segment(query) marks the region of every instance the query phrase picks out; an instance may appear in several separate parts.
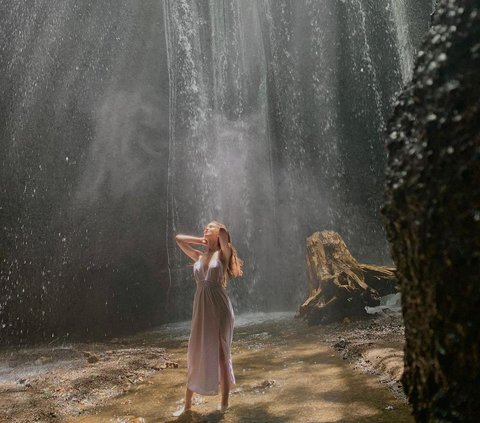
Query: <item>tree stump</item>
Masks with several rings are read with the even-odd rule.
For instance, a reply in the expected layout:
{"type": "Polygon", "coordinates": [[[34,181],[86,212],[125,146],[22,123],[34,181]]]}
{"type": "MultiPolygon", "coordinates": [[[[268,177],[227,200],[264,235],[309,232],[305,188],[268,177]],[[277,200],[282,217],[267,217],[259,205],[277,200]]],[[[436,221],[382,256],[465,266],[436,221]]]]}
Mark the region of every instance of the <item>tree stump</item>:
{"type": "Polygon", "coordinates": [[[380,302],[380,296],[398,292],[394,269],[390,267],[361,264],[352,256],[345,243],[338,233],[331,231],[323,231],[312,234],[307,240],[307,252],[306,256],[308,280],[310,292],[309,297],[300,307],[296,316],[308,320],[309,324],[316,324],[327,323],[344,319],[346,317],[359,318],[368,316],[364,306],[378,306],[380,302]]]}

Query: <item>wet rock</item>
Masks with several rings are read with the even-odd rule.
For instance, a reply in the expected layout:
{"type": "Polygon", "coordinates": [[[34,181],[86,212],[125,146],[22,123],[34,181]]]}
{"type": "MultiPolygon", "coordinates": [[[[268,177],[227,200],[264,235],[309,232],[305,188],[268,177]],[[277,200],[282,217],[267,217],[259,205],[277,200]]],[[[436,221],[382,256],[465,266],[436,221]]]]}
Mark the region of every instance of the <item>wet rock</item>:
{"type": "Polygon", "coordinates": [[[345,349],[347,345],[347,341],[345,339],[341,339],[332,346],[337,350],[340,350],[345,349]]]}
{"type": "Polygon", "coordinates": [[[99,357],[95,354],[87,351],[84,351],[83,353],[89,363],[96,363],[99,361],[99,357]]]}
{"type": "Polygon", "coordinates": [[[21,378],[16,382],[21,385],[22,385],[26,388],[31,388],[32,386],[30,379],[26,378],[21,378]]]}
{"type": "Polygon", "coordinates": [[[144,423],[145,421],[146,420],[142,417],[139,417],[131,415],[128,416],[118,417],[116,420],[117,423],[144,423]]]}
{"type": "Polygon", "coordinates": [[[35,360],[35,364],[38,365],[42,365],[44,364],[52,361],[52,357],[41,356],[35,360]]]}
{"type": "Polygon", "coordinates": [[[421,422],[446,421],[452,422],[479,421],[480,391],[477,384],[480,379],[480,316],[478,309],[480,302],[480,213],[480,5],[478,1],[454,0],[439,0],[432,26],[418,56],[413,78],[400,97],[387,131],[388,162],[386,183],[385,224],[401,287],[406,340],[404,386],[412,404],[416,420],[421,422]]]}
{"type": "Polygon", "coordinates": [[[162,360],[158,362],[153,364],[151,368],[155,370],[161,370],[169,368],[178,368],[178,363],[171,361],[166,360],[162,360]]]}
{"type": "Polygon", "coordinates": [[[263,380],[263,381],[253,386],[255,387],[252,388],[257,389],[264,389],[272,387],[275,385],[275,381],[273,380],[263,380]]]}

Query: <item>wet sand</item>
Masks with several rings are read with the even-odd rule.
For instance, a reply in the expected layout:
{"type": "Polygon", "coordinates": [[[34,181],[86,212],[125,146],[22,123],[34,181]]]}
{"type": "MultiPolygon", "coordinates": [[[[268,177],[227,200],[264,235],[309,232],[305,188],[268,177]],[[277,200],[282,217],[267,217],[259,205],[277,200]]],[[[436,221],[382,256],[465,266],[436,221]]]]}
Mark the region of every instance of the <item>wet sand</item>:
{"type": "MultiPolygon", "coordinates": [[[[38,405],[34,421],[101,422],[392,422],[413,422],[408,405],[375,374],[366,366],[353,369],[354,362],[344,348],[330,348],[341,327],[313,328],[292,318],[292,314],[240,316],[237,320],[232,353],[237,384],[232,391],[229,410],[223,414],[216,410],[221,396],[207,397],[195,396],[192,415],[175,418],[171,414],[182,405],[186,375],[186,350],[188,335],[188,323],[167,326],[116,341],[121,349],[149,351],[153,360],[157,354],[156,371],[139,375],[130,370],[130,380],[126,381],[128,388],[103,396],[100,401],[91,400],[75,411],[71,407],[70,414],[61,409],[61,402],[53,397],[45,398],[45,405],[51,407],[51,415],[38,415],[38,405]]],[[[99,362],[87,364],[98,377],[103,374],[107,355],[101,356],[100,347],[97,351],[99,362]]],[[[103,388],[109,385],[111,390],[118,386],[111,378],[103,388]]],[[[2,416],[8,408],[8,404],[2,404],[2,416]]],[[[14,415],[10,414],[11,421],[16,421],[14,415]]]]}

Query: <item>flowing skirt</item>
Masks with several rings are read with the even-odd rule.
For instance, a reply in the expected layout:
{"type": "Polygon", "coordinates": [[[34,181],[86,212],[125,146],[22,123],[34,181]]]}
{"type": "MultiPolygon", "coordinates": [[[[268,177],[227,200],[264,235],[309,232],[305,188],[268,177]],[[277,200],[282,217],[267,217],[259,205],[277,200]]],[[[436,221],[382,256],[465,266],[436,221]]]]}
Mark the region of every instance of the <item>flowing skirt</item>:
{"type": "Polygon", "coordinates": [[[235,385],[231,356],[231,347],[233,338],[234,322],[233,308],[224,288],[216,283],[199,282],[197,286],[193,304],[191,332],[188,344],[187,363],[188,370],[187,387],[194,392],[203,395],[217,395],[220,381],[220,362],[222,349],[230,385],[235,385]]]}

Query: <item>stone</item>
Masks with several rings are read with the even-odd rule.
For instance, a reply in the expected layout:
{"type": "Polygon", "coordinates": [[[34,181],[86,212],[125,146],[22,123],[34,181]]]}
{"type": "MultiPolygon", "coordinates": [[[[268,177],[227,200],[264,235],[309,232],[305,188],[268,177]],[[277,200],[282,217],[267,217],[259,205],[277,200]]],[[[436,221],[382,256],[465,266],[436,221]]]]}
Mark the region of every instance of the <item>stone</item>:
{"type": "Polygon", "coordinates": [[[412,80],[401,94],[387,128],[386,141],[388,152],[385,204],[382,211],[393,258],[396,264],[401,290],[406,342],[403,382],[417,422],[467,422],[480,421],[480,329],[480,285],[478,280],[480,272],[480,66],[480,2],[461,0],[439,0],[433,20],[432,27],[421,48],[424,53],[418,57],[412,80]]]}

